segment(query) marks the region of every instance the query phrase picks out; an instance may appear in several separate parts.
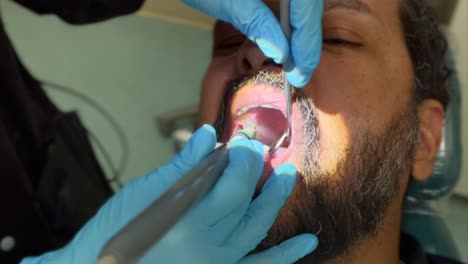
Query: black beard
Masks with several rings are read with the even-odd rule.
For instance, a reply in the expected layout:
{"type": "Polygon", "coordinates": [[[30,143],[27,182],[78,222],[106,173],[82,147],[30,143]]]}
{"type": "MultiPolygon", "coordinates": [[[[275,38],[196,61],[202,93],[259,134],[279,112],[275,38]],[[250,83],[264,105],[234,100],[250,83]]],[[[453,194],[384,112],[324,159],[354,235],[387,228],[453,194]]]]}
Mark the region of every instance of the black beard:
{"type": "MultiPolygon", "coordinates": [[[[404,177],[403,172],[408,169],[414,158],[417,140],[417,118],[414,108],[409,107],[408,111],[401,113],[394,117],[385,131],[380,135],[373,135],[368,129],[358,133],[353,137],[352,147],[346,151],[345,159],[341,159],[338,163],[336,172],[332,174],[321,171],[319,166],[308,167],[302,174],[296,188],[296,194],[280,214],[267,236],[255,251],[262,251],[287,239],[302,233],[310,233],[317,234],[319,241],[317,249],[311,254],[303,259],[303,263],[322,263],[346,254],[364,238],[370,238],[377,235],[383,221],[386,210],[391,202],[398,194],[404,177]]],[[[308,164],[319,164],[309,160],[308,164]]]]}
{"type": "MultiPolygon", "coordinates": [[[[300,92],[295,99],[305,120],[303,129],[306,133],[306,139],[303,143],[306,158],[301,167],[299,180],[294,195],[280,213],[267,236],[252,253],[262,251],[297,235],[305,233],[312,233],[318,235],[319,243],[317,249],[301,261],[309,263],[322,263],[346,254],[364,238],[375,236],[378,232],[383,220],[385,212],[393,198],[399,193],[401,182],[404,177],[403,173],[411,164],[414,158],[418,134],[417,107],[412,103],[403,111],[395,115],[380,135],[373,134],[369,128],[365,127],[353,134],[351,147],[345,152],[344,157],[338,163],[336,172],[332,174],[322,171],[317,158],[319,148],[318,123],[314,109],[307,97],[301,97],[300,92]]],[[[247,81],[255,79],[255,83],[262,84],[262,76],[257,75],[247,81]]],[[[263,83],[272,85],[268,73],[260,73],[269,78],[263,83]]],[[[238,85],[230,91],[231,95],[243,85],[238,85]]],[[[281,80],[277,85],[273,85],[281,89],[281,80]]]]}

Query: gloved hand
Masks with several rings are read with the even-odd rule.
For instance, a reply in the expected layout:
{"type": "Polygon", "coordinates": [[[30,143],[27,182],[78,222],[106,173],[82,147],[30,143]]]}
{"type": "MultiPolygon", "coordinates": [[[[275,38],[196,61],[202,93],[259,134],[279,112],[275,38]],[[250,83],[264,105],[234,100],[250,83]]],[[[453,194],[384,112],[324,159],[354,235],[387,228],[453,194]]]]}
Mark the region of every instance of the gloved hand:
{"type": "MultiPolygon", "coordinates": [[[[252,197],[263,168],[263,147],[258,141],[239,140],[234,143],[229,151],[229,162],[222,176],[211,191],[186,215],[141,259],[140,263],[251,263],[259,261],[263,263],[291,263],[311,252],[316,247],[317,241],[315,236],[307,234],[300,235],[264,252],[244,258],[266,235],[281,208],[292,190],[296,180],[294,165],[285,165],[277,169],[272,175],[262,189],[261,194],[251,203],[252,197]]],[[[92,219],[88,222],[68,245],[62,249],[48,253],[37,258],[30,258],[23,260],[22,264],[55,263],[80,264],[95,263],[98,255],[107,240],[166,190],[182,176],[201,161],[215,147],[216,137],[213,127],[206,125],[197,131],[182,152],[167,164],[143,177],[133,180],[106,203],[92,219]]]]}
{"type": "Polygon", "coordinates": [[[322,28],[321,23],[323,11],[323,0],[290,0],[290,19],[292,30],[290,46],[277,19],[268,7],[260,0],[183,0],[186,4],[203,12],[217,19],[230,23],[244,34],[251,40],[256,43],[266,56],[272,58],[277,64],[282,64],[287,61],[286,69],[288,81],[295,87],[300,88],[306,85],[310,79],[313,72],[319,63],[322,46],[322,28]]]}

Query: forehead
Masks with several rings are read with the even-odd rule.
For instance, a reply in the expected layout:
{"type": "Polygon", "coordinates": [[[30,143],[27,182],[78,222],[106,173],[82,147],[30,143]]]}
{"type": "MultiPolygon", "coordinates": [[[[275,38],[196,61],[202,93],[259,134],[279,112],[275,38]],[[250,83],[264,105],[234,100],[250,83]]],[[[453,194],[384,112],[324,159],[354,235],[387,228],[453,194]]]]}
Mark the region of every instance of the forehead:
{"type": "MultiPolygon", "coordinates": [[[[329,13],[336,11],[341,11],[351,13],[363,13],[375,17],[384,26],[388,29],[394,29],[390,31],[399,31],[400,26],[399,13],[402,0],[323,0],[324,4],[324,17],[329,13]]],[[[214,32],[215,48],[217,43],[221,42],[235,35],[241,34],[227,22],[217,21],[215,25],[214,32]]],[[[278,18],[279,14],[279,0],[262,0],[278,18]]],[[[316,0],[309,0],[312,1],[316,0]]]]}

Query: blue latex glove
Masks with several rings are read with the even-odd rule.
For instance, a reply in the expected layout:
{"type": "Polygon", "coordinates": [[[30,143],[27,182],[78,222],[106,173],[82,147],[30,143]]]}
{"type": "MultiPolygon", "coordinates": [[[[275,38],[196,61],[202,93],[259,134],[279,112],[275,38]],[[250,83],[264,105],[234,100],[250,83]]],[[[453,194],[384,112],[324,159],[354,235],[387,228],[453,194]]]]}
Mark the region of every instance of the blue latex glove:
{"type": "Polygon", "coordinates": [[[260,0],[183,0],[186,4],[203,12],[217,19],[230,23],[244,34],[251,40],[256,43],[266,56],[272,58],[277,64],[282,64],[287,61],[286,69],[288,81],[295,87],[300,88],[306,85],[309,81],[313,72],[319,63],[322,46],[322,27],[321,23],[323,11],[323,0],[290,0],[290,19],[292,30],[291,43],[289,44],[277,19],[268,7],[260,0]]]}
{"type": "MultiPolygon", "coordinates": [[[[251,263],[259,261],[263,263],[291,263],[311,252],[318,244],[315,236],[306,234],[295,237],[277,246],[259,254],[243,257],[249,252],[264,238],[294,186],[296,179],[296,173],[294,165],[284,165],[275,171],[264,186],[260,195],[251,203],[255,187],[263,169],[263,147],[258,141],[239,140],[234,143],[229,151],[230,157],[229,162],[222,176],[211,191],[185,216],[141,259],[140,263],[251,263]]],[[[25,259],[21,264],[56,263],[78,264],[95,263],[97,256],[107,240],[199,162],[214,149],[216,138],[214,128],[206,125],[197,131],[182,152],[167,164],[143,177],[137,178],[129,183],[103,206],[96,215],[88,222],[65,248],[34,258],[25,259]]]]}

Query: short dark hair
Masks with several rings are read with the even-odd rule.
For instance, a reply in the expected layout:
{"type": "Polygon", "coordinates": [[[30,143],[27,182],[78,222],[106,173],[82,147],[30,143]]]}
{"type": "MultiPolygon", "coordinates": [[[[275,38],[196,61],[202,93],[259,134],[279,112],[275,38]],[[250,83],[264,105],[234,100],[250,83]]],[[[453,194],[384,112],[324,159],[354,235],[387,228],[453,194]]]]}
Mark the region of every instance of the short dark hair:
{"type": "Polygon", "coordinates": [[[446,110],[449,100],[449,93],[448,80],[452,72],[447,62],[448,43],[446,38],[440,28],[440,24],[437,15],[426,0],[402,0],[400,12],[400,18],[402,23],[406,44],[409,51],[413,66],[415,77],[414,97],[417,104],[421,103],[424,99],[434,99],[440,102],[446,110]]]}

